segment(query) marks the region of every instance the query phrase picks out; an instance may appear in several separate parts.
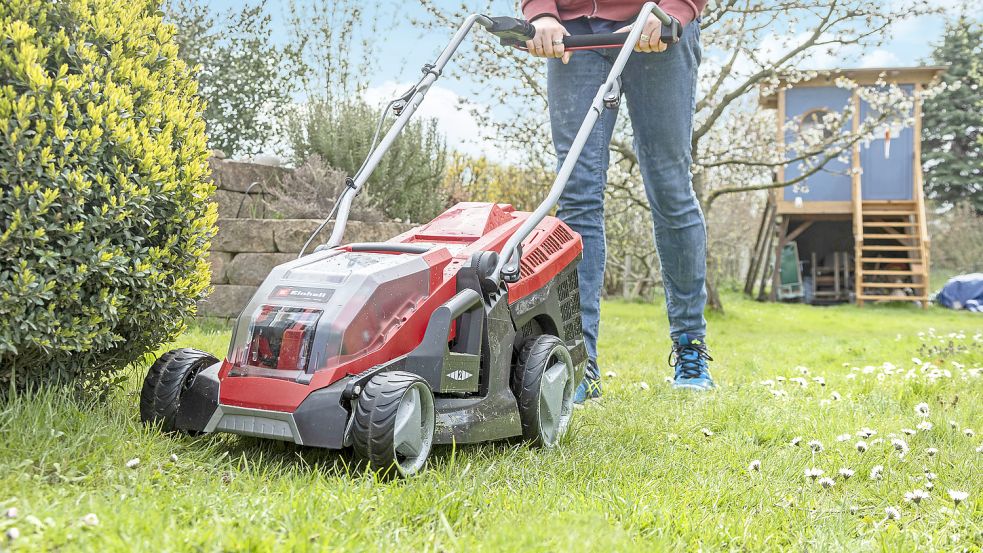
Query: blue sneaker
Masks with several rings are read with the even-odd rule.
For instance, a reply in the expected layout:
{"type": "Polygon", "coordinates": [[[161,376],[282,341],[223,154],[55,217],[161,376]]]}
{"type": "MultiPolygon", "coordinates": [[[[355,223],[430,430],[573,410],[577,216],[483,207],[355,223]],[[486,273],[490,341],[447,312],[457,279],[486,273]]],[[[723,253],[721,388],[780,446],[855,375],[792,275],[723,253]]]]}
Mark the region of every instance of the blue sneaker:
{"type": "Polygon", "coordinates": [[[588,362],[584,378],[576,389],[573,401],[575,405],[581,405],[588,399],[600,399],[602,392],[600,381],[600,374],[596,362],[592,358],[588,362]]]}
{"type": "Polygon", "coordinates": [[[709,353],[706,345],[701,339],[693,338],[684,333],[678,337],[669,358],[669,365],[675,367],[675,373],[673,388],[680,389],[688,389],[704,391],[715,388],[708,366],[708,362],[713,360],[709,353]]]}

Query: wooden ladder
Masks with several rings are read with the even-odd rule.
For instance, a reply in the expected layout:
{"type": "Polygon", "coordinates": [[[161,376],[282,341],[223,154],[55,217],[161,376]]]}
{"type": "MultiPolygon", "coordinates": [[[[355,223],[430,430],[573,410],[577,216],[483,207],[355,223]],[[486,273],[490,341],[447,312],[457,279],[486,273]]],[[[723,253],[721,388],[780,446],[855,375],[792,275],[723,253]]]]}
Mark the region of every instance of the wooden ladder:
{"type": "Polygon", "coordinates": [[[854,214],[855,245],[855,284],[857,305],[862,305],[866,301],[917,301],[927,308],[929,292],[928,253],[928,241],[923,204],[917,201],[899,202],[862,201],[854,214]]]}

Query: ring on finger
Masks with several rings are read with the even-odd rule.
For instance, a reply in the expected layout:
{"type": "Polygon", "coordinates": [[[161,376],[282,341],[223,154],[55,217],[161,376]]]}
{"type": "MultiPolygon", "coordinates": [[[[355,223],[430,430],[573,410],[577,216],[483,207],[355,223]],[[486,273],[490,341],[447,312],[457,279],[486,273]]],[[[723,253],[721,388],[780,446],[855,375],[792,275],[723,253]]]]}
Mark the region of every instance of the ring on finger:
{"type": "Polygon", "coordinates": [[[650,36],[645,34],[641,34],[639,37],[640,41],[648,42],[649,41],[651,37],[650,36]]]}
{"type": "Polygon", "coordinates": [[[564,42],[563,39],[555,39],[551,41],[554,46],[563,45],[564,42]]]}

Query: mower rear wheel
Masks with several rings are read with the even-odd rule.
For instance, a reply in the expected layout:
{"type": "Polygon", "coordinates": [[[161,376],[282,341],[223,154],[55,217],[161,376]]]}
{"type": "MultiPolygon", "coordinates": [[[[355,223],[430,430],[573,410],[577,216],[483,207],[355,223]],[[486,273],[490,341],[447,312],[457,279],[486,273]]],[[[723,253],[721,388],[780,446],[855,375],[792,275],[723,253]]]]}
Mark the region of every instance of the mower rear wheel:
{"type": "Polygon", "coordinates": [[[218,362],[217,358],[208,353],[189,348],[170,350],[159,357],[149,370],[142,388],[140,400],[141,421],[145,424],[161,424],[162,431],[175,431],[175,421],[182,395],[191,385],[199,371],[218,362]]]}
{"type": "Polygon", "coordinates": [[[425,465],[433,444],[436,415],[432,391],[426,381],[414,374],[401,371],[391,371],[375,375],[362,389],[355,404],[352,434],[354,449],[359,456],[367,460],[372,469],[388,475],[394,473],[404,477],[411,476],[419,472],[425,465]]]}
{"type": "Polygon", "coordinates": [[[573,411],[573,398],[575,390],[575,368],[568,349],[562,340],[553,335],[540,335],[527,340],[520,353],[514,376],[514,384],[524,438],[537,446],[554,447],[567,431],[573,411]]]}

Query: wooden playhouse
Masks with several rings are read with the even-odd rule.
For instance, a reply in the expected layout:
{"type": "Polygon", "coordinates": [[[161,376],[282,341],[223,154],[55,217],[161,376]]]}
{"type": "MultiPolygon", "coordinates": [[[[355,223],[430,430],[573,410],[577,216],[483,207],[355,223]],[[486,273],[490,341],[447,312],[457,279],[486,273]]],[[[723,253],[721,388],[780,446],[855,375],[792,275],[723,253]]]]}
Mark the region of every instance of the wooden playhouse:
{"type": "MultiPolygon", "coordinates": [[[[834,85],[840,75],[864,86],[874,86],[880,80],[899,85],[907,94],[914,94],[913,126],[885,130],[869,141],[856,144],[847,160],[831,160],[822,170],[807,177],[801,184],[771,190],[761,223],[745,285],[745,292],[763,299],[800,301],[817,304],[854,301],[859,305],[869,301],[915,301],[927,304],[929,289],[929,237],[927,233],[921,160],[921,104],[919,91],[936,79],[945,69],[941,67],[839,70],[828,72],[762,97],[761,106],[779,111],[778,143],[784,150],[790,141],[782,121],[803,126],[813,124],[827,112],[854,105],[853,127],[857,130],[872,108],[856,93],[834,85]]],[[[807,171],[801,162],[791,162],[777,170],[777,182],[788,182],[807,171]]]]}

